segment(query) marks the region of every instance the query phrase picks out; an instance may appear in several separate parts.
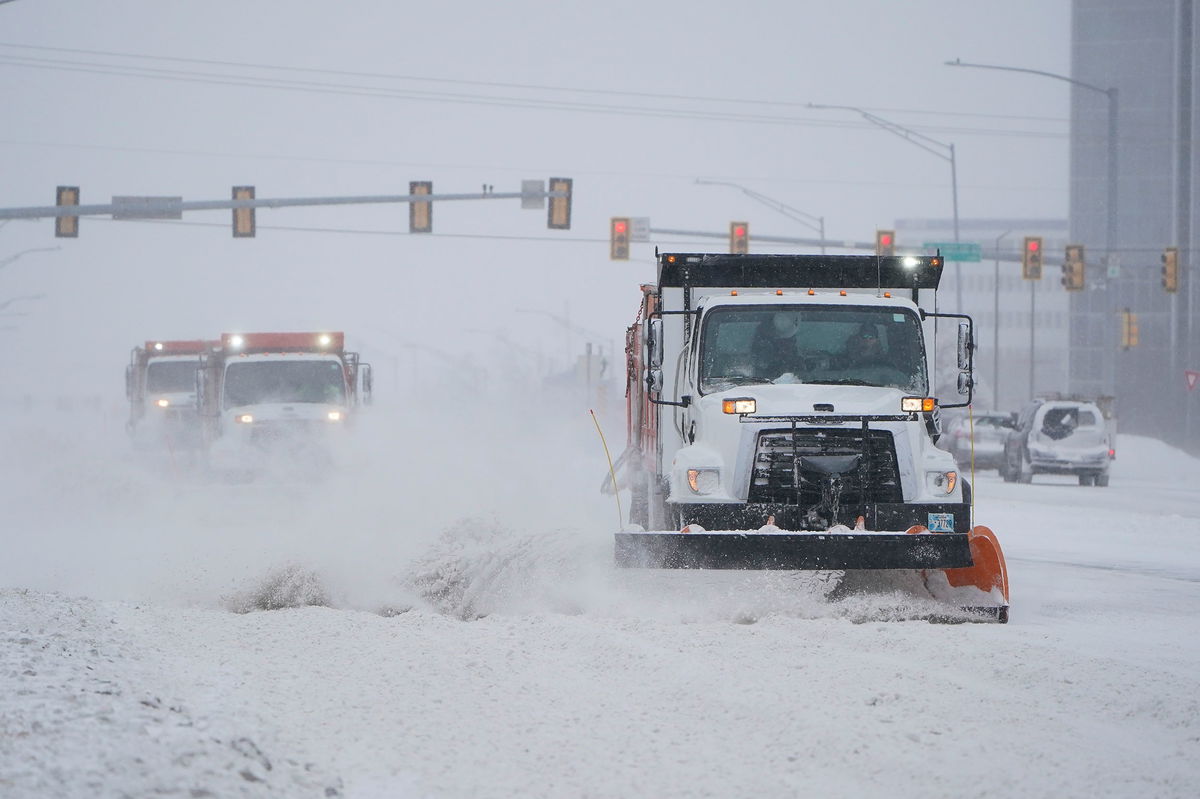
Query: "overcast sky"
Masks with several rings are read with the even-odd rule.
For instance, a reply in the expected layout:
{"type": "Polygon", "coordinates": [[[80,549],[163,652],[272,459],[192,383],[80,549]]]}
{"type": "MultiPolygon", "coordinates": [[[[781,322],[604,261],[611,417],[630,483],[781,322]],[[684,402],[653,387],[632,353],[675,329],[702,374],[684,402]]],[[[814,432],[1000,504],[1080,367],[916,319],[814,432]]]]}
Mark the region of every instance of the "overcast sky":
{"type": "MultiPolygon", "coordinates": [[[[414,347],[485,355],[501,332],[565,359],[564,326],[544,314],[569,315],[574,325],[619,342],[637,307],[637,283],[652,279],[653,244],[637,244],[629,264],[608,261],[607,226],[611,215],[647,216],[655,228],[725,232],[731,220],[748,220],[753,235],[810,236],[812,231],[729,187],[696,185],[697,177],[737,183],[805,213],[823,217],[830,238],[864,240],[897,219],[951,216],[949,163],[845,111],[809,109],[808,103],[856,106],[957,149],[960,216],[1066,217],[1067,209],[1067,84],[1010,73],[946,67],[948,58],[1068,73],[1070,12],[1067,0],[990,2],[613,2],[593,4],[267,0],[166,3],[156,0],[16,0],[0,5],[1,207],[52,205],[55,185],[79,185],[84,203],[137,194],[224,200],[233,185],[255,185],[260,197],[403,194],[410,180],[432,180],[437,192],[516,191],[522,179],[567,176],[576,180],[572,230],[547,231],[544,211],[522,210],[514,199],[435,205],[433,236],[409,236],[403,205],[259,211],[257,239],[232,241],[227,211],[188,215],[181,225],[83,219],[78,240],[55,240],[51,221],[11,222],[0,229],[0,261],[23,250],[48,247],[0,268],[0,300],[44,293],[8,306],[0,331],[15,378],[3,391],[35,383],[49,393],[94,392],[121,399],[121,372],[130,347],[146,339],[215,336],[224,330],[338,328],[368,357],[403,362],[414,347]]],[[[726,241],[657,237],[664,249],[724,251],[726,241]]]]}

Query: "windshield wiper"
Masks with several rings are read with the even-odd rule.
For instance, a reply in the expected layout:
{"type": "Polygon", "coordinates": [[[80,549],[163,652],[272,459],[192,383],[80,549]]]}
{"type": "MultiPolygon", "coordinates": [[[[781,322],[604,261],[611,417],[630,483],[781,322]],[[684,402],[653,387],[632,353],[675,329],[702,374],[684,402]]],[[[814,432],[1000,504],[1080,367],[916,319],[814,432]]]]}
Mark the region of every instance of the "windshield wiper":
{"type": "Polygon", "coordinates": [[[827,378],[825,379],[811,379],[805,382],[815,384],[842,385],[874,386],[876,384],[856,378],[827,378]]]}
{"type": "Polygon", "coordinates": [[[762,384],[771,382],[765,378],[745,376],[723,376],[721,377],[713,377],[707,378],[704,382],[710,385],[725,383],[734,385],[762,384]]]}

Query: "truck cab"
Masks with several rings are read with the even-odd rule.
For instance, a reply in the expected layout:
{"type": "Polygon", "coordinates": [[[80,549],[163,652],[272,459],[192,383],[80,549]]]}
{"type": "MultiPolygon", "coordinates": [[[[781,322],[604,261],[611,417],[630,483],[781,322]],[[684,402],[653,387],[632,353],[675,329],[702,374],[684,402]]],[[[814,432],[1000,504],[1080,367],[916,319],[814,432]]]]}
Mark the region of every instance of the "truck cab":
{"type": "Polygon", "coordinates": [[[351,425],[360,406],[370,401],[372,376],[369,364],[361,363],[357,353],[345,351],[342,332],[315,332],[307,333],[224,333],[217,348],[205,356],[200,381],[200,407],[211,464],[218,467],[254,467],[269,455],[287,455],[302,451],[319,451],[351,425]]]}
{"type": "Polygon", "coordinates": [[[217,343],[203,340],[152,340],[132,350],[125,377],[127,398],[131,407],[127,427],[136,446],[147,449],[160,447],[193,449],[200,445],[201,438],[196,395],[197,374],[203,354],[217,343]]]}

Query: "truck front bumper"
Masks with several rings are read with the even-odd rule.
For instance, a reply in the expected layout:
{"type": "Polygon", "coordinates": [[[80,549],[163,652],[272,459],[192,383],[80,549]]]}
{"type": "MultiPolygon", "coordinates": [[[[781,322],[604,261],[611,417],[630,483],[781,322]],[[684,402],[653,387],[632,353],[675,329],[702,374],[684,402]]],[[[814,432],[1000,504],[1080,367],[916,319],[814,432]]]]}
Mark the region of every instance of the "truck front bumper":
{"type": "Polygon", "coordinates": [[[832,533],[708,533],[622,532],[615,535],[615,564],[621,568],[756,570],[944,569],[968,567],[974,565],[967,533],[930,534],[836,532],[832,533]]]}
{"type": "MultiPolygon", "coordinates": [[[[838,522],[854,528],[858,516],[863,516],[863,528],[874,531],[894,531],[902,533],[914,525],[923,526],[934,532],[949,533],[966,533],[971,527],[970,505],[966,503],[866,503],[840,507],[838,522]]],[[[774,516],[773,523],[783,530],[806,531],[806,509],[797,505],[758,503],[690,503],[669,506],[682,511],[684,523],[695,523],[709,530],[755,531],[764,525],[774,516]]]]}

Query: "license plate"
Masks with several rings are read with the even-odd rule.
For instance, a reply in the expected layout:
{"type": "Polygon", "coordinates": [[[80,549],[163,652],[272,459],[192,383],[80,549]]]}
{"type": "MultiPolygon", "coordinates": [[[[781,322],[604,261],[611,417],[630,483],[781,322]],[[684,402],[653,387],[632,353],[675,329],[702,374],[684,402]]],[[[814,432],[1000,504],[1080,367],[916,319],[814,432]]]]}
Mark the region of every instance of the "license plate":
{"type": "Polygon", "coordinates": [[[954,515],[951,513],[927,513],[928,521],[927,528],[932,532],[946,532],[950,533],[954,532],[954,515]]]}

